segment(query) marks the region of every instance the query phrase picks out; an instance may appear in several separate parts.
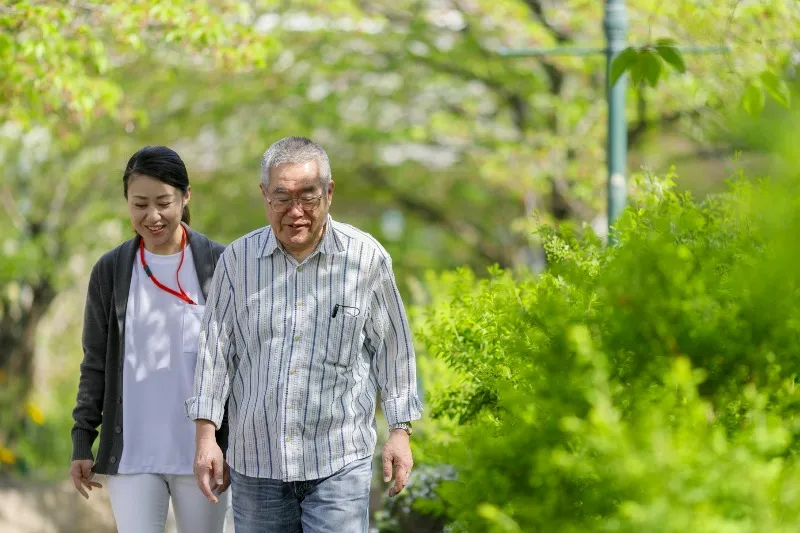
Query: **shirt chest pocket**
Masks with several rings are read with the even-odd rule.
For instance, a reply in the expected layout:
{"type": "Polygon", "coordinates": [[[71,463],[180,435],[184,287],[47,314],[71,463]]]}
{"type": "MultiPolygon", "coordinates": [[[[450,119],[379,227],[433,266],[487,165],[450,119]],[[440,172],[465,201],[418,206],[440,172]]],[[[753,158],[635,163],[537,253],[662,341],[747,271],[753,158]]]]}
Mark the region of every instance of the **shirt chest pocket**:
{"type": "Polygon", "coordinates": [[[202,320],[206,306],[202,305],[184,305],[183,310],[182,339],[182,349],[184,353],[197,353],[200,333],[202,324],[202,320]]]}
{"type": "Polygon", "coordinates": [[[358,317],[340,313],[339,316],[331,318],[327,347],[327,355],[326,360],[336,365],[349,365],[357,354],[360,345],[363,343],[361,322],[358,317]]]}

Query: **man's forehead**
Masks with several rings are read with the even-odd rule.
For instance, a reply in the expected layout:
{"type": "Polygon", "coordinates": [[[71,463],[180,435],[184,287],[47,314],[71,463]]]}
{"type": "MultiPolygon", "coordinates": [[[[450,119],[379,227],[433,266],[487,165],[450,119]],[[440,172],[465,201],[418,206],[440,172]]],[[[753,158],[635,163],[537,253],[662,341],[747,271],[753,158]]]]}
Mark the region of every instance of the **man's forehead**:
{"type": "Polygon", "coordinates": [[[319,179],[318,164],[314,161],[303,163],[287,163],[276,166],[270,169],[269,180],[270,189],[275,190],[297,191],[312,190],[319,188],[320,183],[319,179]]]}
{"type": "Polygon", "coordinates": [[[288,162],[275,165],[270,168],[269,173],[270,177],[275,178],[285,177],[290,178],[317,177],[319,173],[319,168],[317,162],[313,160],[300,163],[288,162]]]}
{"type": "Polygon", "coordinates": [[[282,182],[278,180],[270,183],[270,188],[274,193],[289,192],[287,193],[296,192],[313,192],[318,190],[321,186],[318,179],[307,180],[309,181],[300,182],[296,181],[292,182],[282,182]]]}

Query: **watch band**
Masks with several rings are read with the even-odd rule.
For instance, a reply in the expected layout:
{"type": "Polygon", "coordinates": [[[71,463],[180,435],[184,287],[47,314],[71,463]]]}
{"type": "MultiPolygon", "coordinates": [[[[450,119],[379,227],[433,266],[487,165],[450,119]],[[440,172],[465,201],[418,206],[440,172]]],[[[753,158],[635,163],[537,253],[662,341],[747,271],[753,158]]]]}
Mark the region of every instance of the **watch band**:
{"type": "Polygon", "coordinates": [[[390,427],[390,431],[396,429],[401,429],[405,431],[410,437],[412,433],[412,427],[410,422],[402,422],[404,423],[399,423],[391,425],[390,427]]]}

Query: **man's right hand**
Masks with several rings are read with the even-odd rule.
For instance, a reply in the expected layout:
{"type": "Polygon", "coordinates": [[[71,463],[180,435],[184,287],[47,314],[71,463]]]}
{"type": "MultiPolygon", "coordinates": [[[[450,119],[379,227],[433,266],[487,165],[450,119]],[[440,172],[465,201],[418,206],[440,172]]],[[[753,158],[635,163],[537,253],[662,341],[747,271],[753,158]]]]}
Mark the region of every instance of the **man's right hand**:
{"type": "Polygon", "coordinates": [[[102,488],[102,484],[92,481],[94,474],[91,470],[94,463],[90,458],[86,460],[73,460],[71,464],[70,473],[75,489],[86,499],[90,498],[87,490],[90,491],[94,488],[102,488]]]}
{"type": "Polygon", "coordinates": [[[199,487],[208,500],[215,504],[219,501],[215,492],[221,493],[227,488],[224,456],[214,437],[212,422],[197,420],[196,450],[193,470],[199,487]]]}

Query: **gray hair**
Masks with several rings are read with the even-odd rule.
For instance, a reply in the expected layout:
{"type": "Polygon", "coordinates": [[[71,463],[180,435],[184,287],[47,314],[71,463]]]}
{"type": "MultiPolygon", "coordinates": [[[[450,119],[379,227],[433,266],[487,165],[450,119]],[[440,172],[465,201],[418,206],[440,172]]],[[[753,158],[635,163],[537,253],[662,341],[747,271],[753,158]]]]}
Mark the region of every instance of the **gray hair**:
{"type": "Polygon", "coordinates": [[[261,165],[261,183],[266,187],[269,182],[269,173],[271,169],[279,165],[287,163],[301,164],[313,161],[317,162],[320,183],[326,191],[329,186],[332,178],[329,158],[324,148],[319,144],[305,137],[291,136],[282,139],[272,144],[263,155],[261,165]]]}

